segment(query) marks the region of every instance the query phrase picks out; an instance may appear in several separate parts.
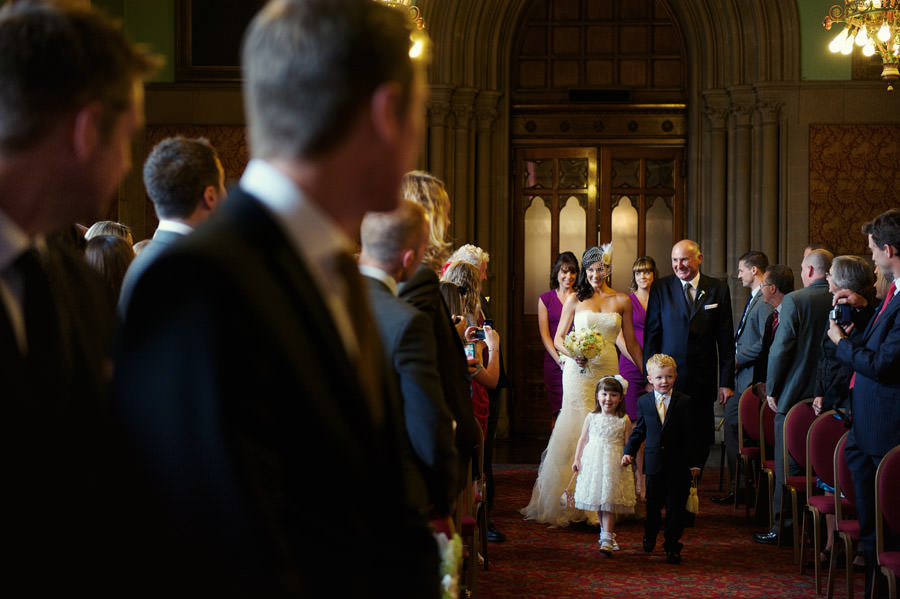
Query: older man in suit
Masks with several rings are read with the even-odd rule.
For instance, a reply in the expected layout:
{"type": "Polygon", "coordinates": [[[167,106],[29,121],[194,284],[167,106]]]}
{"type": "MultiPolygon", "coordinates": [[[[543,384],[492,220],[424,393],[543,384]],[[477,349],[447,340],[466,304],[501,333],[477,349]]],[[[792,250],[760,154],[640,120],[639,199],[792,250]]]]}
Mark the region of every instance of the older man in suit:
{"type": "Polygon", "coordinates": [[[158,226],[149,244],[130,264],[123,281],[118,303],[119,316],[124,318],[134,285],[146,268],[167,248],[205,222],[226,196],[224,170],[215,148],[204,138],[188,138],[177,136],[164,139],[155,146],[144,163],[143,178],[146,191],[152,202],[159,222],[158,226]]]}
{"type": "Polygon", "coordinates": [[[429,317],[398,297],[398,283],[408,280],[422,261],[429,227],[424,210],[418,203],[403,198],[397,210],[385,213],[372,212],[366,215],[361,228],[362,251],[359,260],[359,268],[367,284],[371,305],[385,354],[391,363],[402,398],[406,432],[420,473],[427,487],[427,496],[420,501],[426,513],[435,518],[448,518],[456,498],[457,452],[454,445],[453,417],[445,401],[440,380],[436,346],[429,317]]]}
{"type": "Polygon", "coordinates": [[[740,396],[753,381],[753,369],[757,358],[761,351],[765,324],[773,308],[762,299],[761,286],[765,269],[768,265],[768,258],[763,252],[752,250],[742,255],[738,262],[737,277],[745,288],[751,289],[735,332],[735,396],[725,404],[724,429],[728,467],[731,474],[732,485],[731,490],[726,496],[713,498],[714,503],[732,503],[735,498],[734,491],[737,485],[736,472],[736,464],[738,448],[738,411],[740,396]]]}
{"type": "Polygon", "coordinates": [[[113,21],[82,3],[10,2],[0,11],[0,177],[0,376],[4,409],[3,500],[4,586],[38,596],[73,594],[106,595],[107,585],[115,586],[119,550],[106,523],[113,521],[110,489],[102,484],[119,475],[100,468],[109,454],[106,393],[111,369],[110,354],[115,323],[114,310],[98,276],[57,232],[71,230],[75,222],[91,222],[105,217],[121,180],[130,167],[130,143],[143,124],[142,80],[155,70],[160,61],[133,46],[113,21]]]}
{"type": "MultiPolygon", "coordinates": [[[[773,516],[779,516],[783,507],[782,487],[785,481],[783,447],[785,414],[796,404],[802,400],[813,396],[816,369],[820,353],[821,341],[826,329],[832,298],[826,278],[833,256],[826,250],[817,249],[808,253],[801,263],[801,279],[805,287],[785,296],[781,305],[779,324],[769,351],[766,382],[766,392],[769,408],[775,411],[775,492],[773,500],[773,516]]],[[[777,544],[777,530],[773,528],[767,532],[755,533],[753,538],[757,542],[765,544],[777,544]]],[[[781,519],[786,530],[793,525],[794,514],[786,515],[781,519]]],[[[801,475],[799,466],[790,459],[790,475],[801,475]]]]}
{"type": "Polygon", "coordinates": [[[676,389],[691,397],[694,416],[706,449],[702,462],[708,457],[709,447],[713,442],[715,425],[714,404],[717,399],[724,405],[733,394],[734,368],[734,340],[730,293],[726,283],[700,273],[703,256],[698,243],[687,239],[678,242],[672,249],[671,256],[674,274],[654,282],[650,291],[645,326],[643,355],[647,357],[662,353],[672,356],[678,365],[676,389]]]}
{"type": "MultiPolygon", "coordinates": [[[[866,569],[866,596],[870,596],[873,576],[876,566],[875,543],[874,477],[879,463],[887,451],[900,443],[900,308],[900,300],[896,299],[897,289],[896,281],[900,274],[900,211],[891,209],[862,226],[862,232],[867,235],[872,258],[879,270],[894,281],[889,288],[881,306],[869,323],[859,344],[847,338],[847,333],[833,321],[829,323],[828,336],[836,345],[837,358],[855,370],[850,382],[852,423],[846,446],[846,458],[852,474],[860,527],[860,546],[864,554],[866,569]]],[[[865,306],[865,298],[848,290],[840,290],[835,295],[835,303],[865,306]]],[[[884,550],[896,550],[900,543],[896,536],[888,533],[884,550]]]]}
{"type": "Polygon", "coordinates": [[[393,596],[439,597],[438,558],[433,535],[413,502],[399,400],[384,372],[388,371],[353,251],[360,224],[367,211],[390,211],[398,206],[400,179],[415,163],[424,131],[425,61],[429,53],[411,53],[414,41],[428,42],[404,11],[369,0],[272,0],[252,19],[242,45],[243,88],[252,158],[230,198],[206,223],[152,263],[137,282],[123,327],[114,382],[116,404],[129,441],[133,469],[145,489],[146,507],[137,511],[136,542],[150,547],[134,559],[151,591],[226,596],[327,596],[337,581],[346,596],[365,596],[388,588],[393,596]]]}

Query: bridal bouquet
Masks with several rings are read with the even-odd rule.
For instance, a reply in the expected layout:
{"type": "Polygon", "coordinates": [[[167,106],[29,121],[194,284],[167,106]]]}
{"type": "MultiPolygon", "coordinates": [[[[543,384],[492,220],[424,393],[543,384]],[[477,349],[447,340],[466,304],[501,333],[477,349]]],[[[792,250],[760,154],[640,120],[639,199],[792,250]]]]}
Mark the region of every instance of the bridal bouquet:
{"type": "MultiPolygon", "coordinates": [[[[604,341],[601,333],[593,327],[577,329],[569,332],[564,339],[564,347],[577,358],[582,358],[588,360],[596,356],[601,352],[604,341]]],[[[580,371],[583,374],[586,370],[582,367],[580,371]]]]}
{"type": "Polygon", "coordinates": [[[447,535],[443,532],[435,534],[441,558],[441,568],[440,572],[441,578],[442,599],[459,599],[459,587],[463,556],[463,550],[461,538],[458,533],[452,533],[452,537],[448,539],[447,535]]]}

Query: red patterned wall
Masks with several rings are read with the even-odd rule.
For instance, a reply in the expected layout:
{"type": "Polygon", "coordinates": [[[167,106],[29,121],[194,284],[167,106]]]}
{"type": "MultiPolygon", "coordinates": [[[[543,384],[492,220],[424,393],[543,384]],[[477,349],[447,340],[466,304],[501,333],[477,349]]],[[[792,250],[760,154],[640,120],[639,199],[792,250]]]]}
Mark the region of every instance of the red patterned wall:
{"type": "Polygon", "coordinates": [[[809,151],[809,242],[826,243],[839,254],[868,254],[867,241],[860,231],[860,226],[888,208],[900,208],[900,125],[811,125],[809,151]]]}

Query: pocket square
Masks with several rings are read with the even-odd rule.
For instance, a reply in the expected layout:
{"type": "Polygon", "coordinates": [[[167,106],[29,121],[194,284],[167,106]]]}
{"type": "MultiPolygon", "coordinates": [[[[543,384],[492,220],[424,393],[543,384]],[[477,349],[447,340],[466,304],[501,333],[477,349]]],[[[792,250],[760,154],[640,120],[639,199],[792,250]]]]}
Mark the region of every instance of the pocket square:
{"type": "Polygon", "coordinates": [[[713,304],[709,304],[704,306],[704,310],[709,310],[717,308],[719,304],[717,303],[713,304]]]}

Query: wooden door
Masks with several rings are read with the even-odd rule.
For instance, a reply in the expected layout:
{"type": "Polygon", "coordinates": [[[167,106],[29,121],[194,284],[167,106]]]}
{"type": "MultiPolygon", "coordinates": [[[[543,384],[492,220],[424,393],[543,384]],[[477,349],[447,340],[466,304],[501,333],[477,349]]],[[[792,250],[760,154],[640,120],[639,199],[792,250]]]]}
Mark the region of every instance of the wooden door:
{"type": "Polygon", "coordinates": [[[535,437],[550,436],[551,415],[544,388],[543,375],[544,348],[538,331],[537,308],[540,294],[549,289],[550,269],[561,251],[572,251],[579,259],[587,247],[613,241],[613,287],[626,293],[631,279],[631,265],[638,256],[653,255],[663,275],[671,272],[669,253],[672,244],[683,236],[683,206],[682,149],[632,146],[596,146],[592,147],[522,147],[515,151],[513,218],[514,224],[513,283],[510,338],[513,349],[513,401],[510,407],[514,434],[535,437]]]}

